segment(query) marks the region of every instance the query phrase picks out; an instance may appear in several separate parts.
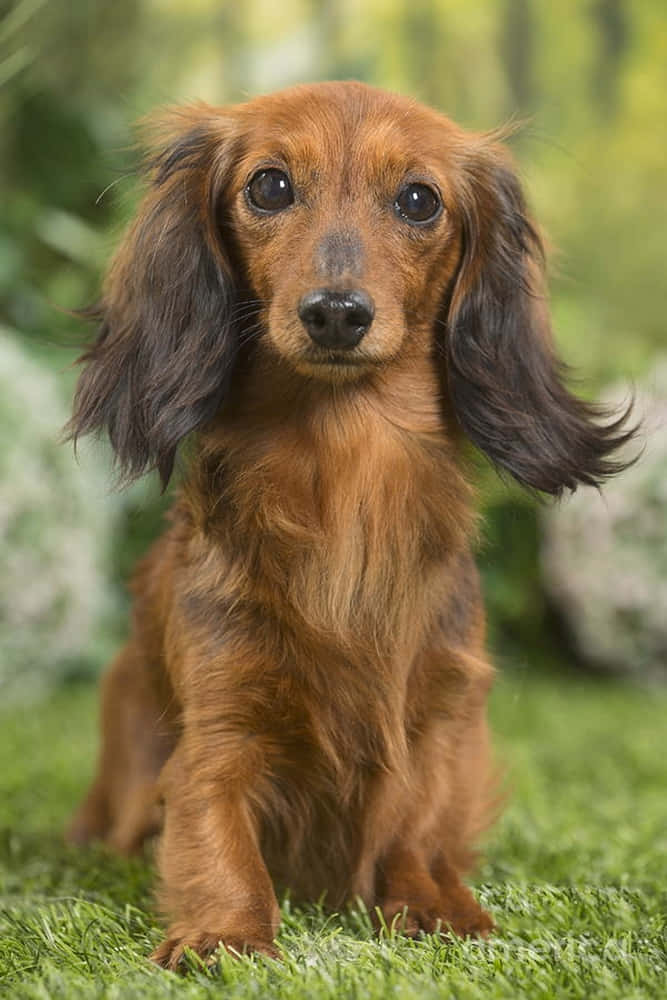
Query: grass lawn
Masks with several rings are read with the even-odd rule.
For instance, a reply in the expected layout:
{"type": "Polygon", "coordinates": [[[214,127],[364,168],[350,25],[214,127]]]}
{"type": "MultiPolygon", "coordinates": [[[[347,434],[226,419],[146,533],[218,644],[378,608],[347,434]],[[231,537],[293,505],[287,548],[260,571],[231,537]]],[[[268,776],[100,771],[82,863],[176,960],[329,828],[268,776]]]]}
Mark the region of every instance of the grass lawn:
{"type": "Polygon", "coordinates": [[[606,1000],[667,997],[667,693],[646,692],[565,676],[534,676],[524,671],[508,673],[497,685],[492,708],[499,757],[507,763],[511,796],[503,818],[488,838],[486,858],[475,877],[476,890],[496,918],[499,930],[489,942],[446,942],[432,937],[410,942],[389,932],[376,939],[363,912],[326,917],[316,907],[297,913],[286,900],[280,940],[284,963],[256,957],[236,961],[224,955],[215,971],[195,970],[184,979],[153,967],[144,957],[161,936],[151,901],[151,871],[148,862],[118,860],[98,850],[78,851],[62,846],[59,833],[91,774],[95,742],[96,698],[90,688],[72,688],[35,707],[0,714],[0,995],[14,998],[237,997],[260,998],[508,998],[600,997],[606,1000]]]}

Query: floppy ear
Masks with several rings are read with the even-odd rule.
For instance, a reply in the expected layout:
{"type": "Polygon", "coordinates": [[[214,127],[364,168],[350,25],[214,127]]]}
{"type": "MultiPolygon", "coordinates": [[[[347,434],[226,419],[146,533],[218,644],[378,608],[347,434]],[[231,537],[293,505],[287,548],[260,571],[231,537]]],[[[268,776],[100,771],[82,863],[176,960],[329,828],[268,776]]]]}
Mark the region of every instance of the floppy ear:
{"type": "Polygon", "coordinates": [[[179,441],[214,415],[225,394],[236,352],[237,339],[232,321],[236,291],[230,264],[216,226],[216,201],[232,154],[230,140],[224,136],[224,121],[205,105],[172,111],[158,125],[158,150],[148,162],[152,183],[136,218],[110,269],[101,305],[90,313],[102,321],[97,338],[78,361],[86,364],[77,384],[72,417],[66,429],[72,439],[91,432],[107,431],[123,477],[129,481],[150,468],[157,468],[164,487],[170,478],[179,441]]]}
{"type": "Polygon", "coordinates": [[[475,444],[499,467],[506,470],[524,486],[557,495],[564,489],[575,490],[578,483],[595,484],[629,464],[608,457],[632,436],[633,430],[623,430],[630,408],[606,426],[598,421],[611,415],[571,394],[563,382],[564,367],[554,355],[547,302],[543,289],[543,246],[528,216],[521,188],[501,146],[489,144],[478,149],[467,161],[464,185],[460,195],[462,246],[459,268],[448,302],[445,352],[449,392],[460,424],[475,444]]]}

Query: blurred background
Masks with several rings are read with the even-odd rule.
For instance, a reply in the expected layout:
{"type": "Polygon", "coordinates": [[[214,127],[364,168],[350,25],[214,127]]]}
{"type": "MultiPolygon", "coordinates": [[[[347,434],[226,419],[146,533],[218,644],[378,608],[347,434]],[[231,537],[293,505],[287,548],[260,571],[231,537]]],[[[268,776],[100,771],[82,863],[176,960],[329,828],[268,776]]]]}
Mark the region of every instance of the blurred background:
{"type": "Polygon", "coordinates": [[[102,445],[82,447],[78,463],[56,437],[66,419],[75,374],[70,366],[87,331],[67,312],[96,299],[102,270],[135,206],[139,190],[132,124],[157,105],[199,98],[216,103],[234,102],[299,81],[351,77],[416,96],[473,129],[489,129],[516,117],[526,122],[511,143],[534,211],[550,238],[552,302],[559,350],[581,376],[578,392],[624,399],[631,379],[646,423],[642,461],[604,492],[581,491],[560,506],[543,505],[498,478],[480,462],[479,479],[486,520],[480,547],[494,650],[503,667],[624,674],[649,683],[667,679],[667,445],[665,113],[667,86],[667,14],[663,0],[576,0],[563,6],[532,0],[338,0],[248,0],[244,4],[208,0],[21,0],[0,4],[0,632],[0,692],[3,698],[33,699],[64,680],[95,674],[127,628],[125,584],[131,567],[160,529],[166,500],[150,479],[121,495],[112,490],[109,456],[102,445]]]}

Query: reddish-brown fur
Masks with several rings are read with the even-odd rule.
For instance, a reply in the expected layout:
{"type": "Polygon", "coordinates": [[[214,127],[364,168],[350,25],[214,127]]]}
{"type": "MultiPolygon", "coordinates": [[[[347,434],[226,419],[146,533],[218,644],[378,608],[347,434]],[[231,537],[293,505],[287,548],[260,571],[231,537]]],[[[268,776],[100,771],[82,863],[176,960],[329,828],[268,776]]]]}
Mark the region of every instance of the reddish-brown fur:
{"type": "Polygon", "coordinates": [[[273,953],[279,915],[274,886],[336,907],[358,896],[390,921],[407,907],[406,932],[450,927],[457,934],[487,934],[493,923],[462,882],[493,798],[485,711],[493,671],[485,654],[483,612],[470,544],[475,524],[461,450],[464,430],[497,463],[530,487],[553,493],[616,471],[607,456],[627,435],[616,424],[600,426],[592,409],[568,393],[560,379],[540,290],[541,249],[507,156],[491,137],[469,134],[429,109],[358,83],[306,86],[227,109],[198,106],[173,112],[159,126],[150,165],[153,185],[109,275],[98,338],[86,354],[71,427],[72,435],[107,429],[123,471],[132,477],[152,465],[168,480],[179,440],[194,431],[169,529],[137,570],[132,638],[107,673],[103,693],[103,742],[97,778],[70,827],[74,841],[100,837],[122,852],[134,851],[165,820],[157,855],[163,905],[171,924],[155,960],[174,968],[186,944],[205,955],[217,946],[273,953]],[[375,318],[348,366],[333,355],[316,359],[296,309],[301,296],[316,287],[365,289],[375,301],[375,318]],[[243,191],[254,172],[268,164],[288,172],[297,198],[288,210],[266,217],[252,210],[243,191]],[[393,209],[405,179],[426,182],[441,195],[444,213],[427,226],[412,226],[393,209]]]}

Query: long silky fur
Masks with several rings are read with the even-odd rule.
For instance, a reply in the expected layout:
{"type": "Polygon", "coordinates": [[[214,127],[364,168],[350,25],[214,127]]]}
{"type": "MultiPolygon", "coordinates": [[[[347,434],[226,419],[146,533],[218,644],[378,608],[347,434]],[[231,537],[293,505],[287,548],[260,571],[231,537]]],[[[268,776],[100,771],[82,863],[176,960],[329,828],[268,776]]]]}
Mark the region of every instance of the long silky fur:
{"type": "Polygon", "coordinates": [[[497,147],[491,149],[472,166],[467,199],[462,200],[462,257],[447,319],[445,345],[447,379],[452,401],[464,431],[499,469],[507,471],[523,486],[555,496],[580,484],[597,485],[624,469],[629,462],[609,457],[629,442],[637,429],[627,426],[632,403],[619,415],[575,397],[565,385],[566,366],[555,358],[543,285],[544,250],[538,232],[527,214],[524,197],[514,174],[497,147]]]}
{"type": "Polygon", "coordinates": [[[211,245],[210,202],[216,196],[208,191],[212,139],[203,125],[197,125],[148,162],[153,188],[110,271],[103,301],[88,314],[100,322],[98,337],[78,360],[85,367],[78,384],[68,434],[74,439],[89,433],[107,432],[125,483],[155,467],[165,487],[170,478],[179,442],[216,413],[229,385],[238,346],[238,334],[234,317],[238,291],[221,244],[211,245]]]}
{"type": "Polygon", "coordinates": [[[463,453],[463,430],[497,465],[529,487],[555,494],[621,469],[610,453],[629,438],[624,419],[601,426],[593,408],[568,393],[554,354],[543,293],[541,244],[506,156],[490,138],[469,135],[435,112],[359,83],[308,86],[226,110],[197,106],[170,114],[156,129],[149,160],[150,189],[110,271],[101,306],[98,338],[84,355],[69,433],[107,432],[125,479],[155,467],[166,484],[180,443],[188,439],[183,477],[167,530],[135,572],[132,634],[105,676],[102,699],[102,748],[96,777],[72,824],[69,837],[79,843],[98,838],[129,854],[159,829],[160,902],[170,924],[154,959],[176,969],[187,946],[206,956],[222,941],[230,951],[256,950],[272,954],[280,917],[276,889],[337,907],[358,897],[389,924],[399,916],[405,931],[487,935],[494,924],[462,880],[475,859],[475,841],[498,805],[484,708],[494,673],[485,651],[483,605],[471,548],[477,521],[463,453]],[[295,306],[307,289],[342,280],[363,282],[378,305],[373,327],[361,343],[376,359],[353,378],[303,371],[309,345],[295,306]],[[424,149],[446,200],[437,225],[411,230],[390,207],[410,163],[424,149]],[[279,220],[254,213],[243,193],[253,172],[274,161],[277,146],[305,193],[279,220]]]}

